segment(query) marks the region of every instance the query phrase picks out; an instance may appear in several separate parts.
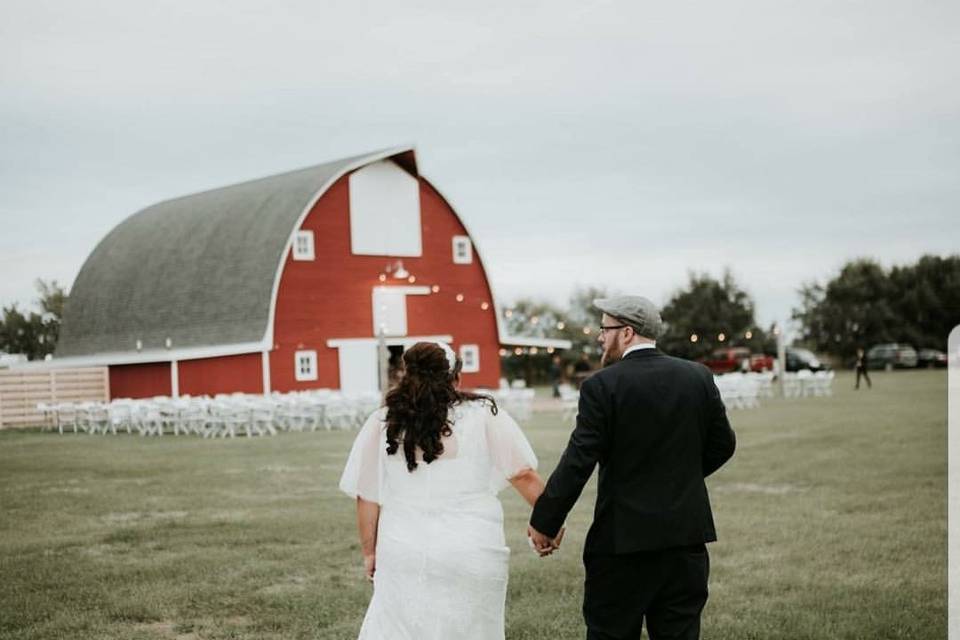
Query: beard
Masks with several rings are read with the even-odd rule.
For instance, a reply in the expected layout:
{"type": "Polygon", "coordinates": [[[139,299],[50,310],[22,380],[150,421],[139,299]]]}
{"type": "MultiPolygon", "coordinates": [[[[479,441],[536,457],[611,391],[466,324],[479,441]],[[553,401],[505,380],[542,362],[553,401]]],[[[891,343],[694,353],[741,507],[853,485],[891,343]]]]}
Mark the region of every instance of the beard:
{"type": "Polygon", "coordinates": [[[600,364],[601,368],[609,366],[619,361],[623,354],[623,350],[616,340],[611,346],[602,353],[600,364]]]}

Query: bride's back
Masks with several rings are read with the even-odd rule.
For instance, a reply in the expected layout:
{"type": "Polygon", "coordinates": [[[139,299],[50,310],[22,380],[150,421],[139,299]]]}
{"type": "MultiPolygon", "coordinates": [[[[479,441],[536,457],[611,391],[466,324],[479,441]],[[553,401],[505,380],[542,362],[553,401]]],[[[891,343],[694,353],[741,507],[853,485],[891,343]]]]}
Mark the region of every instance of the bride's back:
{"type": "Polygon", "coordinates": [[[418,450],[417,466],[413,471],[408,470],[402,448],[394,454],[386,456],[383,503],[387,504],[396,501],[408,504],[419,504],[425,507],[452,506],[462,500],[494,495],[497,487],[491,486],[493,465],[487,441],[488,418],[493,418],[490,404],[482,401],[472,401],[457,404],[449,409],[452,435],[442,438],[444,452],[427,465],[418,450]]]}

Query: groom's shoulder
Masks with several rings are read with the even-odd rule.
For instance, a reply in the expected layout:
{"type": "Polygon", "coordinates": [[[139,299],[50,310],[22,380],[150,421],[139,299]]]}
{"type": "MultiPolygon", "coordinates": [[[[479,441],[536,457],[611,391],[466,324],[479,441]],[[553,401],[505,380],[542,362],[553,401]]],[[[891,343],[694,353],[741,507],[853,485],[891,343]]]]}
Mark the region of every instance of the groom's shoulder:
{"type": "Polygon", "coordinates": [[[688,378],[696,378],[704,380],[711,378],[713,374],[708,367],[701,363],[673,356],[669,356],[665,355],[663,358],[664,364],[671,370],[688,378]]]}

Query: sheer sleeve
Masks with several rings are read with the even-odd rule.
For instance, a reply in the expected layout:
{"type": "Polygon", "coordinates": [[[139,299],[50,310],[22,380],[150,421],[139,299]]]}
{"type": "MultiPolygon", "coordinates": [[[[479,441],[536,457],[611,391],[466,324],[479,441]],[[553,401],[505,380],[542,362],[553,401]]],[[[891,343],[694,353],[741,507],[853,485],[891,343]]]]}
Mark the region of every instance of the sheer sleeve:
{"type": "Polygon", "coordinates": [[[381,499],[384,471],[383,467],[386,443],[383,408],[372,414],[367,420],[355,440],[339,483],[339,488],[348,495],[355,498],[360,497],[368,501],[380,503],[381,499]]]}
{"type": "Polygon", "coordinates": [[[485,408],[486,423],[485,428],[486,440],[492,463],[491,474],[489,486],[494,493],[498,493],[509,484],[509,479],[526,469],[537,469],[538,461],[529,442],[516,422],[504,409],[500,408],[497,415],[493,415],[485,408]]]}

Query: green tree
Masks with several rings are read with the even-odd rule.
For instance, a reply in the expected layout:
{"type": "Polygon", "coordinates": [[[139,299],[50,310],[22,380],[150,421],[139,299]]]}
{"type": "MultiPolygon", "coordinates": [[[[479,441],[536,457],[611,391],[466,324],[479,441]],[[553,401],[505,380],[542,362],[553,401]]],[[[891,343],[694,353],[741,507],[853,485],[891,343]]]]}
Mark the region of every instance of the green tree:
{"type": "Polygon", "coordinates": [[[960,255],[945,257],[925,255],[915,265],[897,266],[892,268],[889,275],[894,292],[893,307],[902,325],[897,338],[920,348],[935,348],[945,351],[948,333],[960,322],[960,255]]]}
{"type": "Polygon", "coordinates": [[[800,306],[794,310],[793,317],[801,324],[801,340],[812,348],[850,360],[858,347],[867,348],[874,344],[886,342],[904,342],[919,348],[927,347],[945,349],[948,333],[960,320],[960,255],[947,257],[922,256],[916,264],[894,267],[888,272],[871,259],[856,259],[845,264],[838,274],[824,285],[814,282],[803,285],[800,290],[800,306]]]}
{"type": "Polygon", "coordinates": [[[59,335],[63,311],[67,296],[66,292],[55,280],[48,283],[38,279],[35,284],[40,296],[36,302],[43,313],[30,312],[26,314],[20,311],[16,304],[3,308],[0,320],[0,351],[25,354],[30,360],[41,359],[54,351],[59,335]]]}
{"type": "Polygon", "coordinates": [[[756,326],[754,304],[751,298],[735,281],[729,270],[725,270],[722,279],[718,280],[707,274],[690,273],[687,286],[674,293],[661,312],[664,323],[664,332],[658,341],[658,346],[671,355],[693,359],[704,357],[718,347],[748,345],[756,351],[762,351],[768,341],[766,333],[756,326]]]}
{"type": "MultiPolygon", "coordinates": [[[[504,320],[510,335],[563,339],[571,341],[571,349],[559,352],[562,367],[567,368],[585,353],[591,358],[594,367],[598,366],[597,337],[596,328],[599,324],[600,313],[592,305],[593,300],[607,296],[606,289],[599,287],[582,287],[574,290],[565,309],[546,302],[526,298],[518,300],[514,305],[504,311],[504,320]]],[[[549,381],[551,363],[554,353],[546,349],[527,349],[520,355],[510,352],[502,359],[504,375],[510,378],[521,377],[532,383],[549,381]]]]}

